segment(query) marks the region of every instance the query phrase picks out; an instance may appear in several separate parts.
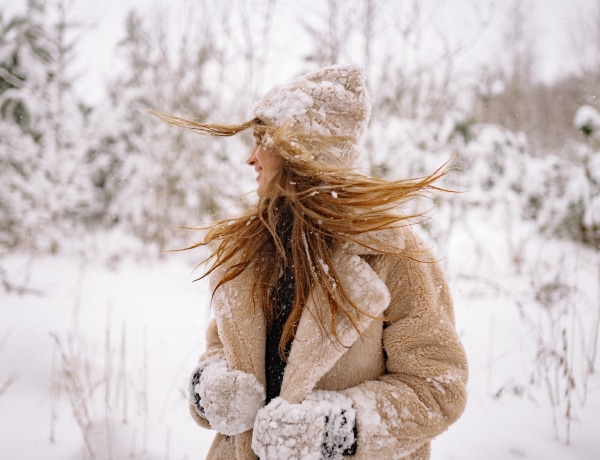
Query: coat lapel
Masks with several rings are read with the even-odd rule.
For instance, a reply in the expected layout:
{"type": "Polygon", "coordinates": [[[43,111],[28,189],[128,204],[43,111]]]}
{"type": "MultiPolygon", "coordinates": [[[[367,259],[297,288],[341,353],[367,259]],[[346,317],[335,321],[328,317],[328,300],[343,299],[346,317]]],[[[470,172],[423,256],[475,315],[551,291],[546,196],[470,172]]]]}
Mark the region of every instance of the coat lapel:
{"type": "Polygon", "coordinates": [[[290,353],[283,380],[281,396],[292,403],[299,403],[312,391],[323,375],[327,373],[376,317],[380,317],[390,303],[390,294],[384,283],[367,263],[357,255],[340,249],[334,256],[334,262],[341,284],[350,298],[365,314],[358,313],[354,314],[354,325],[346,316],[341,315],[337,318],[336,325],[339,341],[335,339],[328,326],[326,312],[327,304],[322,290],[317,286],[313,289],[299,323],[290,353]],[[323,327],[317,319],[324,318],[327,327],[323,327]]]}
{"type": "MultiPolygon", "coordinates": [[[[265,360],[266,326],[260,305],[252,295],[253,280],[249,268],[233,280],[220,287],[216,292],[213,303],[216,320],[220,338],[223,344],[224,352],[230,368],[254,374],[261,383],[265,385],[265,360]]],[[[219,279],[220,275],[212,278],[219,279]]]]}

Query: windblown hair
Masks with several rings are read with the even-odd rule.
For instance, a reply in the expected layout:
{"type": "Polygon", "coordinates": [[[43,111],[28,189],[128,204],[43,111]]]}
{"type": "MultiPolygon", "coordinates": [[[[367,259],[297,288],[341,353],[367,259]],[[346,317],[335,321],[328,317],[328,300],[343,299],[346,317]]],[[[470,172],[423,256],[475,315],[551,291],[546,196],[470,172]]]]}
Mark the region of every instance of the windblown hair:
{"type": "MultiPolygon", "coordinates": [[[[365,233],[410,224],[419,215],[403,215],[397,209],[408,200],[433,189],[440,190],[432,184],[447,172],[443,167],[428,176],[417,179],[393,181],[367,176],[314,160],[315,152],[342,147],[347,139],[329,136],[310,136],[289,125],[277,127],[265,125],[256,119],[237,125],[202,124],[176,117],[154,113],[165,121],[206,135],[229,136],[249,128],[253,129],[256,140],[282,157],[282,166],[275,176],[266,186],[257,203],[238,216],[219,220],[201,228],[207,231],[204,240],[186,249],[191,249],[210,244],[216,244],[214,251],[204,262],[212,262],[202,278],[224,267],[215,289],[232,280],[246,270],[251,270],[255,281],[252,294],[259,299],[267,325],[271,324],[276,313],[275,291],[281,269],[288,268],[293,273],[295,290],[292,311],[285,325],[279,349],[281,355],[294,336],[296,327],[313,286],[321,286],[329,306],[327,318],[316,318],[324,331],[338,339],[334,321],[339,314],[347,316],[354,325],[357,314],[367,314],[351,301],[340,282],[332,258],[334,251],[343,243],[365,244],[358,236],[365,233]]],[[[404,249],[388,246],[377,245],[376,251],[407,256],[404,249]]]]}

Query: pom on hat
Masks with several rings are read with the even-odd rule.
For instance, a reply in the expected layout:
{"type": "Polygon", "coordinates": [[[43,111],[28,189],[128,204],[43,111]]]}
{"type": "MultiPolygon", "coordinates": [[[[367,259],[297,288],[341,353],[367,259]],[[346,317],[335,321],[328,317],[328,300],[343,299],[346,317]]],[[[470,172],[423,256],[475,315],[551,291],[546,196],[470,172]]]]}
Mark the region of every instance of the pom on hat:
{"type": "Polygon", "coordinates": [[[359,155],[361,150],[358,144],[367,127],[371,110],[363,67],[356,65],[337,65],[323,68],[299,77],[288,84],[275,86],[264,95],[254,108],[254,115],[267,125],[280,126],[288,122],[310,135],[325,136],[341,136],[349,140],[339,143],[332,149],[325,152],[317,152],[316,158],[324,162],[344,166],[351,166],[359,155]]]}

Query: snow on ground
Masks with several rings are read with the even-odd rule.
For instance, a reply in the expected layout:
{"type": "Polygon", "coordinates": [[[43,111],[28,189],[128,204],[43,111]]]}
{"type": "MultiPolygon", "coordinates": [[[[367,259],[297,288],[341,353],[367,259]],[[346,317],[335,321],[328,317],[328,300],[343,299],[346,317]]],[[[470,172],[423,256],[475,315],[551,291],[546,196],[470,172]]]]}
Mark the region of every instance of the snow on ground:
{"type": "MultiPolygon", "coordinates": [[[[189,373],[203,348],[203,330],[209,315],[206,282],[192,283],[194,262],[189,253],[166,254],[162,259],[125,257],[117,261],[92,250],[82,255],[72,251],[55,257],[32,257],[16,253],[0,261],[11,284],[28,287],[28,291],[0,293],[0,450],[3,459],[86,459],[86,441],[99,459],[204,459],[214,433],[198,428],[188,415],[185,389],[189,373]],[[79,426],[74,415],[81,417],[79,426]]],[[[582,375],[575,373],[578,394],[573,403],[570,445],[565,444],[565,417],[557,417],[562,442],[555,439],[551,406],[543,386],[531,384],[531,376],[536,374],[536,325],[531,319],[544,320],[543,311],[528,304],[533,297],[532,278],[542,283],[558,273],[563,281],[575,283],[580,292],[579,314],[566,324],[570,333],[581,332],[574,342],[589,343],[598,309],[597,262],[594,255],[562,243],[530,243],[521,251],[529,262],[516,271],[497,223],[480,219],[453,230],[449,238],[449,252],[445,263],[455,298],[458,329],[469,355],[471,371],[469,405],[463,417],[433,444],[433,460],[505,459],[588,460],[600,458],[600,444],[597,439],[600,416],[600,380],[597,374],[589,377],[586,405],[580,408],[582,375]],[[474,242],[473,235],[485,236],[487,241],[474,242]],[[538,270],[538,278],[529,276],[538,270]]],[[[583,352],[575,348],[571,354],[574,363],[583,352]]]]}
{"type": "Polygon", "coordinates": [[[76,255],[29,259],[18,254],[3,262],[10,272],[10,279],[17,282],[29,277],[27,285],[36,292],[24,294],[2,294],[0,328],[3,346],[0,352],[0,384],[13,373],[18,378],[0,398],[0,422],[3,434],[0,444],[3,459],[82,459],[82,434],[74,419],[68,396],[63,388],[58,398],[53,396],[52,373],[58,372],[58,353],[50,333],[57,334],[64,348],[75,350],[69,355],[80,358],[85,364],[76,366],[81,376],[91,375],[84,399],[89,405],[89,419],[95,424],[90,431],[91,443],[97,446],[107,444],[94,438],[107,439],[105,421],[107,411],[117,423],[111,439],[114,456],[97,452],[97,458],[125,458],[134,453],[134,458],[153,459],[203,458],[212,436],[189,421],[184,395],[187,376],[203,346],[203,326],[206,316],[207,295],[203,287],[191,282],[193,264],[179,256],[167,256],[162,260],[124,261],[109,269],[104,262],[84,261],[76,255]],[[101,379],[111,374],[110,410],[106,410],[106,391],[101,379]],[[50,442],[53,410],[57,413],[54,425],[54,443],[50,442]],[[125,353],[121,353],[123,328],[126,332],[125,353]],[[120,368],[126,368],[126,378],[119,378],[120,368]],[[125,412],[121,402],[125,393],[127,402],[125,412]],[[125,358],[125,366],[120,365],[122,354],[125,358]],[[110,343],[107,360],[106,343],[110,343]]]}

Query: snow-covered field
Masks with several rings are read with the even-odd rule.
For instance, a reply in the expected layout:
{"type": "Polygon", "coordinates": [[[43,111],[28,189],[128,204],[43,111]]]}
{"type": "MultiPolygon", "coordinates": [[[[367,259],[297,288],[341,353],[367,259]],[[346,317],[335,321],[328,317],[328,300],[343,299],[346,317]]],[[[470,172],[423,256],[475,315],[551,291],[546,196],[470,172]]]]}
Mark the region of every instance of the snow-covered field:
{"type": "MultiPolygon", "coordinates": [[[[192,253],[170,253],[159,259],[151,257],[108,257],[116,252],[111,240],[99,240],[82,251],[68,251],[52,257],[30,257],[25,254],[13,254],[0,261],[6,280],[23,291],[0,292],[0,459],[88,459],[86,443],[99,459],[203,459],[214,434],[196,427],[187,413],[185,390],[187,377],[203,347],[203,330],[209,315],[206,282],[193,283],[195,260],[192,253]]],[[[462,419],[433,443],[433,460],[508,459],[591,460],[600,458],[600,375],[585,376],[586,358],[593,358],[598,344],[594,343],[599,307],[597,255],[566,243],[531,240],[521,248],[522,262],[517,264],[495,219],[473,218],[448,234],[446,265],[455,298],[458,329],[471,361],[470,402],[462,419]],[[556,439],[547,385],[558,385],[556,428],[561,440],[556,439]],[[572,401],[570,443],[566,444],[566,419],[562,412],[569,393],[572,401]],[[572,393],[561,387],[563,369],[573,377],[572,393]],[[562,361],[546,351],[565,348],[556,344],[568,345],[562,361]],[[548,286],[571,286],[559,295],[548,286]]]]}

